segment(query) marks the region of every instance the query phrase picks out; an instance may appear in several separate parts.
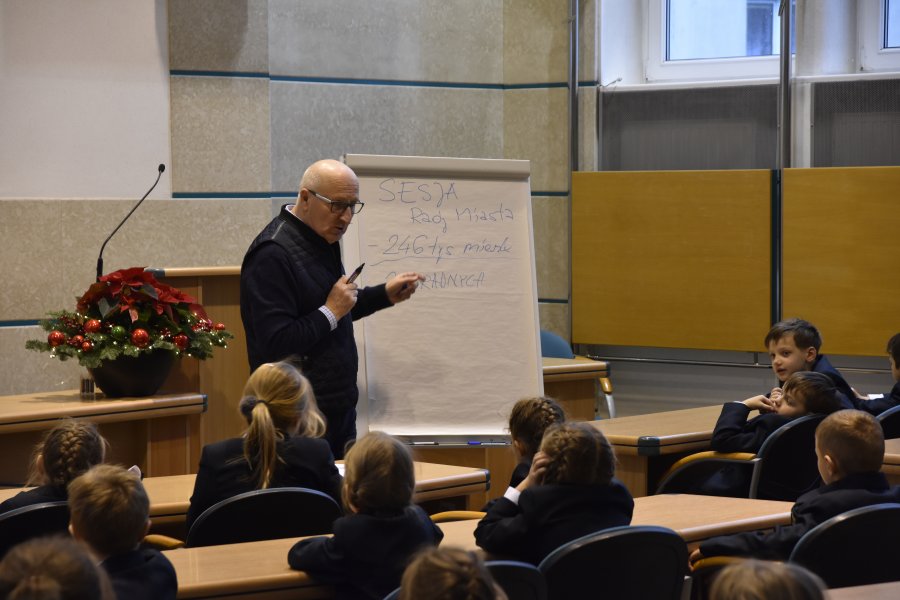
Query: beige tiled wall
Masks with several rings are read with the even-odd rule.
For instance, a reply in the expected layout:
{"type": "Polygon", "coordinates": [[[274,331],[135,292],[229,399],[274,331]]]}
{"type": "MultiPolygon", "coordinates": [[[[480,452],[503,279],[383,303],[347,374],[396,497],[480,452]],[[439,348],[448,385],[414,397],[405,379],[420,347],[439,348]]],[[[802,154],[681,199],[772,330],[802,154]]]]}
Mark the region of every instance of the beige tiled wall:
{"type": "Polygon", "coordinates": [[[170,69],[175,70],[194,70],[265,73],[268,69],[269,0],[168,0],[168,16],[170,69]]]}

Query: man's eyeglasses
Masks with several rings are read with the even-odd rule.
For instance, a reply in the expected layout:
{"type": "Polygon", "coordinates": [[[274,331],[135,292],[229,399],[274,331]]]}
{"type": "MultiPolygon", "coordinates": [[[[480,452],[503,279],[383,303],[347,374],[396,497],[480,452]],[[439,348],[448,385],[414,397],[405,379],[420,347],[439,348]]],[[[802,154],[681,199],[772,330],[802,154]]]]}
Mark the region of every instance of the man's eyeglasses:
{"type": "Polygon", "coordinates": [[[332,200],[312,190],[308,189],[309,193],[313,194],[313,195],[329,205],[331,212],[341,214],[348,209],[350,209],[352,214],[357,214],[362,210],[364,203],[359,201],[349,202],[332,200]]]}

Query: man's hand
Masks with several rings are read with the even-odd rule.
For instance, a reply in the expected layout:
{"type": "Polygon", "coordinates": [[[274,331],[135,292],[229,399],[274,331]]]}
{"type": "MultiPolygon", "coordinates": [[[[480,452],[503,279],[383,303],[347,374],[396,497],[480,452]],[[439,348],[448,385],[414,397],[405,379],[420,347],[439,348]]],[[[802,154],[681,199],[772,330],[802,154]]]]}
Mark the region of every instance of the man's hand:
{"type": "Polygon", "coordinates": [[[415,292],[419,281],[425,281],[425,276],[419,273],[413,272],[405,272],[397,275],[387,282],[386,286],[386,290],[389,300],[393,305],[406,300],[415,292]]]}
{"type": "Polygon", "coordinates": [[[537,452],[532,461],[531,467],[527,476],[516,488],[520,493],[529,487],[541,484],[547,466],[550,461],[549,457],[544,452],[537,452]]]}
{"type": "Polygon", "coordinates": [[[357,300],[357,285],[354,283],[347,283],[347,276],[342,276],[334,285],[328,295],[325,305],[334,315],[336,319],[340,319],[351,311],[357,300]]]}
{"type": "Polygon", "coordinates": [[[760,413],[768,413],[776,411],[777,406],[772,400],[762,395],[758,395],[742,401],[750,410],[759,410],[760,413]]]}

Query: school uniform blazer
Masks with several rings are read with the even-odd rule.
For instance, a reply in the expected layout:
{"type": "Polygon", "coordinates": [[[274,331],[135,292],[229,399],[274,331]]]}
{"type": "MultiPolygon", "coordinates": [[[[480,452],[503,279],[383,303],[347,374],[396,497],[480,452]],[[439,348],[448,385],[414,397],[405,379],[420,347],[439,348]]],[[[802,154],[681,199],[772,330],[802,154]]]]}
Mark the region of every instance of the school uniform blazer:
{"type": "MultiPolygon", "coordinates": [[[[531,460],[525,460],[518,463],[512,472],[509,487],[516,488],[527,476],[531,467],[531,460]]],[[[488,501],[481,509],[482,512],[486,512],[499,500],[495,498],[488,501]]]]}
{"type": "Polygon", "coordinates": [[[746,452],[757,453],[767,438],[778,428],[792,420],[792,418],[773,413],[761,414],[747,421],[751,410],[741,402],[730,402],[723,405],[722,410],[715,426],[710,443],[711,449],[718,452],[746,452]]]}
{"type": "Polygon", "coordinates": [[[400,511],[381,514],[354,514],[335,520],[333,538],[319,537],[301,540],[290,549],[287,559],[291,568],[305,571],[316,580],[335,586],[337,600],[366,599],[379,600],[398,587],[404,570],[411,557],[422,547],[438,545],[444,535],[419,506],[411,505],[400,511]]]}
{"type": "MultiPolygon", "coordinates": [[[[225,499],[257,489],[250,464],[243,457],[243,438],[233,438],[205,446],[202,452],[194,489],[186,519],[188,529],[204,510],[225,499]]],[[[290,436],[277,443],[277,451],[279,458],[270,487],[305,487],[328,493],[340,506],[340,491],[342,479],[336,468],[330,447],[326,440],[299,436],[290,436]]]]}
{"type": "Polygon", "coordinates": [[[634,506],[632,496],[620,482],[615,480],[607,485],[553,484],[533,486],[521,493],[517,504],[504,497],[497,500],[475,529],[476,544],[491,554],[511,557],[537,564],[551,552],[566,543],[583,536],[605,529],[630,524],[634,506]]]}
{"type": "Polygon", "coordinates": [[[718,556],[723,555],[746,556],[764,559],[786,560],[802,536],[816,526],[837,515],[856,508],[882,503],[900,503],[900,487],[890,487],[883,473],[869,472],[849,476],[801,496],[792,508],[792,525],[778,527],[773,533],[750,532],[712,538],[700,544],[701,554],[705,556],[718,556]]]}
{"type": "Polygon", "coordinates": [[[886,411],[896,406],[900,405],[900,381],[893,386],[889,394],[886,394],[883,398],[859,402],[860,408],[873,415],[877,416],[886,411]]]}
{"type": "Polygon", "coordinates": [[[170,561],[158,551],[151,549],[136,549],[126,553],[109,557],[101,563],[109,576],[118,600],[175,600],[178,588],[176,571],[170,561]]]}
{"type": "Polygon", "coordinates": [[[27,491],[24,491],[8,499],[0,504],[0,514],[16,509],[41,503],[63,501],[67,501],[67,488],[64,486],[43,485],[27,491]]]}
{"type": "Polygon", "coordinates": [[[837,395],[843,409],[848,409],[861,408],[862,401],[857,400],[855,395],[850,386],[836,368],[832,366],[830,362],[825,355],[819,354],[811,370],[820,373],[824,374],[830,378],[837,389],[837,395]]]}

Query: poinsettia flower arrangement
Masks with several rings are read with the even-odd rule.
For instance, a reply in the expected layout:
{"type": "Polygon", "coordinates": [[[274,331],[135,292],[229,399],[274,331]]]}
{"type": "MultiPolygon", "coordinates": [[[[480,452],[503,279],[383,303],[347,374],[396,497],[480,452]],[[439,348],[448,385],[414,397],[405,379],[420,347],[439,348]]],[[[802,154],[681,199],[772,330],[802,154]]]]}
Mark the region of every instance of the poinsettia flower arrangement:
{"type": "Polygon", "coordinates": [[[40,321],[41,327],[49,333],[46,340],[28,340],[25,348],[47,352],[63,361],[74,357],[85,368],[97,368],[105,361],[113,361],[123,356],[134,357],[157,350],[170,351],[179,356],[185,354],[202,360],[212,356],[214,347],[226,347],[227,340],[233,337],[222,323],[212,323],[204,309],[192,297],[171,286],[161,283],[141,266],[116,271],[103,276],[78,298],[75,312],[65,311],[50,312],[48,318],[40,321]]]}

